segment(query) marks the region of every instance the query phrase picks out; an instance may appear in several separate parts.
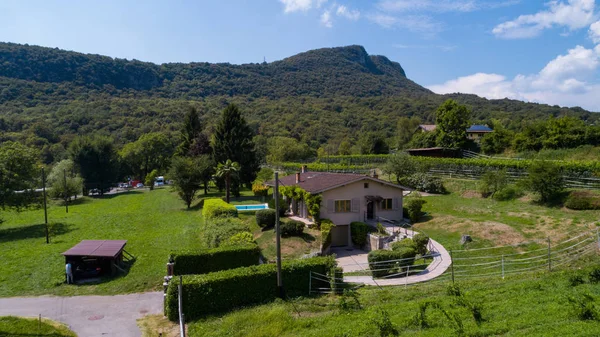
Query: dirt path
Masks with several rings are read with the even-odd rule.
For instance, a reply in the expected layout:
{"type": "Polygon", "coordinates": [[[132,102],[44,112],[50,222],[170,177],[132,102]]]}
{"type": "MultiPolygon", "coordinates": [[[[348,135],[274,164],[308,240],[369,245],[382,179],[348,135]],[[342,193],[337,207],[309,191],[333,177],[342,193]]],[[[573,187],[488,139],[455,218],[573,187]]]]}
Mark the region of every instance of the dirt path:
{"type": "Polygon", "coordinates": [[[94,337],[98,336],[107,337],[130,337],[142,336],[135,320],[149,314],[163,314],[163,292],[152,292],[126,295],[104,296],[89,296],[57,297],[53,296],[0,298],[0,316],[31,316],[36,317],[40,314],[44,317],[67,324],[79,337],[94,337]]]}

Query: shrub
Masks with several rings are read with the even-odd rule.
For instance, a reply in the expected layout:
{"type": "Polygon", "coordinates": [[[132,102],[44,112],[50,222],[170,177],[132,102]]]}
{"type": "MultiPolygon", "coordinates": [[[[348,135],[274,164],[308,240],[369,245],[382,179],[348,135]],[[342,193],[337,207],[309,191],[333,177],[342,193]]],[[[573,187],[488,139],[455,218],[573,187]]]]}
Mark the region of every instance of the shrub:
{"type": "Polygon", "coordinates": [[[417,250],[417,247],[414,241],[410,238],[406,238],[399,241],[393,242],[391,246],[392,250],[393,251],[397,251],[406,248],[411,248],[417,250]]]}
{"type": "Polygon", "coordinates": [[[255,212],[256,221],[257,225],[261,227],[262,228],[266,227],[267,228],[272,227],[275,225],[276,217],[276,210],[274,209],[262,209],[255,212]]]}
{"type": "Polygon", "coordinates": [[[256,182],[252,184],[252,191],[255,196],[268,196],[269,189],[270,187],[263,184],[264,183],[258,183],[256,182]]]}
{"type": "Polygon", "coordinates": [[[331,242],[331,229],[336,226],[335,225],[331,220],[327,219],[321,219],[321,224],[320,228],[322,241],[322,250],[324,250],[330,246],[331,242]]]}
{"type": "Polygon", "coordinates": [[[235,234],[222,244],[222,246],[226,246],[228,247],[235,246],[239,246],[247,244],[256,244],[253,234],[249,232],[242,232],[235,234]]]}
{"type": "Polygon", "coordinates": [[[183,252],[175,252],[171,253],[171,258],[174,262],[174,275],[201,274],[223,270],[232,269],[247,266],[255,265],[259,264],[260,250],[256,244],[247,244],[234,247],[223,247],[211,249],[205,249],[197,251],[183,252]]]}
{"type": "Polygon", "coordinates": [[[600,313],[596,307],[595,302],[596,299],[592,296],[588,294],[583,294],[578,297],[569,297],[568,300],[572,307],[573,314],[580,320],[600,320],[600,313]]]}
{"type": "Polygon", "coordinates": [[[506,187],[507,183],[507,179],[506,170],[494,170],[492,171],[488,171],[483,174],[481,178],[481,184],[479,188],[482,197],[486,198],[493,195],[497,192],[501,190],[506,187]]]}
{"type": "Polygon", "coordinates": [[[292,221],[281,222],[280,225],[280,232],[283,237],[296,236],[301,236],[303,233],[305,226],[303,222],[291,220],[292,221]]]}
{"type": "Polygon", "coordinates": [[[447,192],[440,178],[430,176],[424,173],[417,173],[405,178],[400,180],[401,184],[402,184],[420,191],[429,193],[444,194],[447,192]]]}
{"type": "Polygon", "coordinates": [[[589,277],[589,279],[591,283],[600,283],[600,267],[596,267],[590,272],[589,277]]]}
{"type": "Polygon", "coordinates": [[[375,313],[369,321],[374,324],[379,332],[379,336],[382,337],[399,336],[400,334],[396,326],[392,323],[390,318],[388,312],[382,309],[375,313]]]}
{"type": "Polygon", "coordinates": [[[462,296],[462,292],[460,287],[458,284],[452,283],[447,287],[447,291],[446,291],[448,296],[460,297],[462,296]]]}
{"type": "Polygon", "coordinates": [[[499,201],[504,201],[513,200],[520,197],[524,195],[523,191],[515,186],[511,186],[507,186],[497,191],[493,194],[493,199],[499,201]]]}
{"type": "Polygon", "coordinates": [[[426,235],[421,233],[419,233],[415,235],[412,239],[415,245],[417,253],[421,255],[425,255],[426,254],[428,250],[427,246],[429,242],[430,238],[426,235]]]}
{"type": "MultiPolygon", "coordinates": [[[[289,206],[285,200],[281,197],[279,199],[279,215],[280,217],[284,217],[287,210],[289,206]]],[[[268,205],[270,209],[275,209],[275,200],[272,198],[271,197],[268,201],[268,205]]]]}
{"type": "Polygon", "coordinates": [[[206,199],[204,203],[202,214],[206,220],[219,217],[238,217],[238,212],[234,205],[229,204],[224,201],[220,199],[206,199]]]}
{"type": "Polygon", "coordinates": [[[577,286],[585,283],[585,280],[582,274],[576,273],[577,274],[570,275],[569,278],[569,285],[573,287],[575,287],[577,286]]]}
{"type": "Polygon", "coordinates": [[[368,257],[369,266],[374,277],[383,277],[392,274],[401,272],[401,268],[412,265],[414,262],[414,258],[416,255],[416,249],[409,247],[402,247],[394,251],[386,250],[377,250],[369,252],[368,257]]]}
{"type": "Polygon", "coordinates": [[[217,218],[206,222],[203,238],[206,247],[215,248],[219,246],[235,235],[242,232],[249,232],[249,228],[239,218],[217,218]]]}
{"type": "Polygon", "coordinates": [[[351,230],[351,237],[353,244],[361,248],[363,248],[366,244],[368,239],[369,227],[366,223],[360,222],[353,222],[350,224],[351,230]]]}
{"type": "Polygon", "coordinates": [[[588,191],[574,191],[570,193],[565,202],[565,207],[576,210],[595,210],[600,209],[600,196],[592,192],[588,191]]]}
{"type": "Polygon", "coordinates": [[[561,168],[553,163],[545,161],[534,161],[528,169],[528,177],[523,181],[527,189],[540,195],[540,202],[548,202],[554,200],[564,189],[565,185],[561,168]]]}
{"type": "MultiPolygon", "coordinates": [[[[201,275],[192,275],[183,277],[183,309],[187,320],[195,320],[207,315],[226,311],[245,306],[263,303],[274,300],[277,296],[277,268],[275,264],[262,264],[262,265],[238,268],[201,275]]],[[[335,266],[335,259],[331,257],[317,257],[317,258],[283,261],[282,266],[282,277],[286,295],[290,297],[305,296],[309,294],[310,272],[315,272],[325,275],[335,266]]],[[[169,285],[165,301],[165,315],[172,321],[178,321],[178,278],[174,278],[169,285]]],[[[316,284],[314,279],[312,283],[313,287],[327,286],[327,282],[316,284]]]]}
{"type": "Polygon", "coordinates": [[[420,218],[422,214],[422,208],[426,201],[422,199],[417,197],[418,198],[407,198],[406,205],[406,209],[407,207],[409,217],[413,223],[417,223],[420,218]]]}

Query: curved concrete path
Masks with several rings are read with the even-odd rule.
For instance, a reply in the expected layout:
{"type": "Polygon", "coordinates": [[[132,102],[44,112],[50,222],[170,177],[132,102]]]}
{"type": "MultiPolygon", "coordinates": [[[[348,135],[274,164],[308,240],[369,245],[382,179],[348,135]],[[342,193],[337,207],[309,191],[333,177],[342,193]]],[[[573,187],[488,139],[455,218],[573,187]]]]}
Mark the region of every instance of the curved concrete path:
{"type": "MultiPolygon", "coordinates": [[[[451,258],[449,253],[441,244],[434,240],[430,239],[429,245],[429,249],[434,257],[432,261],[427,268],[418,274],[400,278],[379,279],[375,279],[371,276],[344,276],[344,282],[361,283],[366,285],[381,286],[404,285],[429,281],[443,274],[451,266],[451,258]]],[[[362,251],[358,254],[348,254],[343,250],[333,251],[335,253],[339,252],[341,256],[336,259],[338,266],[343,268],[345,272],[355,272],[365,270],[369,270],[369,266],[367,257],[369,253],[362,251]]],[[[411,230],[404,230],[409,238],[419,233],[411,230]]],[[[385,229],[390,231],[391,226],[385,229]]]]}
{"type": "Polygon", "coordinates": [[[67,324],[80,337],[94,337],[98,336],[107,337],[134,337],[141,336],[141,332],[135,321],[148,314],[163,314],[163,292],[151,292],[125,295],[105,296],[87,296],[59,297],[53,296],[0,298],[0,316],[27,316],[36,317],[40,316],[67,324]]]}

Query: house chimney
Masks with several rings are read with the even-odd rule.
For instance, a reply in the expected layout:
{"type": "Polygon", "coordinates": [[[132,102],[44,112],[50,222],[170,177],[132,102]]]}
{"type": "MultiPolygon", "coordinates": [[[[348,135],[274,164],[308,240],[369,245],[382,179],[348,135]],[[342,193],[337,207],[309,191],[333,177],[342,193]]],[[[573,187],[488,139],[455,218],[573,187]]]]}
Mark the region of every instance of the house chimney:
{"type": "Polygon", "coordinates": [[[373,178],[377,179],[378,177],[378,175],[376,169],[372,169],[370,173],[370,176],[373,178]]]}
{"type": "Polygon", "coordinates": [[[306,173],[307,171],[307,167],[306,165],[302,165],[301,169],[301,173],[306,173]]]}
{"type": "Polygon", "coordinates": [[[301,173],[296,173],[296,183],[297,185],[300,181],[300,177],[301,173]]]}

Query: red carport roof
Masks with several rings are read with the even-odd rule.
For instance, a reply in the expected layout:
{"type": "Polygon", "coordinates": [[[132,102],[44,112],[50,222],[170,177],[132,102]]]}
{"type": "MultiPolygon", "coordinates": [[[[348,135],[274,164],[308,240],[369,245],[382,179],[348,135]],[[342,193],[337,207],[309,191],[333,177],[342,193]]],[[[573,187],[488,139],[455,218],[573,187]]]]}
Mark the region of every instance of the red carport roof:
{"type": "Polygon", "coordinates": [[[62,255],[67,256],[78,256],[101,257],[108,257],[113,258],[117,256],[123,249],[127,242],[127,240],[83,240],[78,244],[62,254],[62,255]]]}

